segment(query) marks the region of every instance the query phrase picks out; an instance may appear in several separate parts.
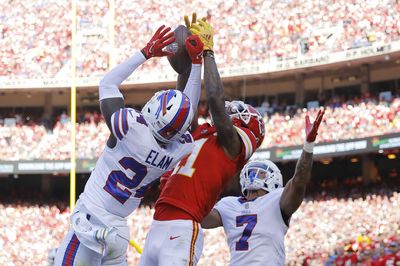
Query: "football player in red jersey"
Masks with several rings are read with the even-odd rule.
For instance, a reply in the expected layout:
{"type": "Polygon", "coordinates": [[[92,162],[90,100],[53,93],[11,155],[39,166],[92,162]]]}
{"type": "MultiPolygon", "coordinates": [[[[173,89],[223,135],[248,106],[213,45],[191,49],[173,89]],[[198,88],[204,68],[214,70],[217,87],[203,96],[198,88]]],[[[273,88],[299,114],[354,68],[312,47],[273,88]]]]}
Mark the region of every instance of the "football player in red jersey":
{"type": "Polygon", "coordinates": [[[166,182],[155,207],[154,220],[149,231],[139,265],[144,266],[161,265],[165,266],[172,265],[184,266],[197,264],[202,252],[203,242],[203,235],[200,223],[213,207],[224,187],[233,176],[239,171],[262,142],[264,137],[264,125],[261,115],[252,107],[240,101],[225,102],[223,87],[214,58],[212,26],[203,20],[193,24],[193,18],[192,25],[188,25],[192,32],[199,36],[204,45],[204,64],[205,68],[204,81],[213,124],[203,124],[194,130],[195,148],[191,154],[180,162],[166,182]]]}

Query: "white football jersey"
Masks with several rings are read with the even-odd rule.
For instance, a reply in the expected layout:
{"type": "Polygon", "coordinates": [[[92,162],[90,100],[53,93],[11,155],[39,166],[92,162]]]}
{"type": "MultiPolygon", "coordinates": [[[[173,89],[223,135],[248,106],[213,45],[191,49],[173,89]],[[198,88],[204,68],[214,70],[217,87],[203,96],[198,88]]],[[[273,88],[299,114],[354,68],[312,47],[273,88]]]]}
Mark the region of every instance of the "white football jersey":
{"type": "Polygon", "coordinates": [[[248,201],[243,197],[225,197],[218,202],[215,207],[220,214],[225,232],[231,256],[230,265],[241,266],[245,265],[258,266],[264,266],[269,265],[273,266],[284,265],[285,261],[285,255],[284,238],[288,228],[283,220],[279,203],[283,188],[279,188],[263,196],[259,197],[254,200],[248,201]]]}
{"type": "Polygon", "coordinates": [[[191,152],[194,146],[193,138],[189,132],[185,133],[180,140],[174,141],[163,147],[158,144],[147,125],[143,116],[135,110],[130,108],[123,108],[114,113],[111,118],[112,130],[114,135],[117,139],[117,144],[113,149],[106,146],[88,180],[83,193],[79,197],[80,201],[85,205],[90,212],[108,226],[114,226],[123,225],[125,218],[129,215],[138,207],[146,189],[154,183],[164,173],[168,170],[173,168],[182,158],[191,152]]]}

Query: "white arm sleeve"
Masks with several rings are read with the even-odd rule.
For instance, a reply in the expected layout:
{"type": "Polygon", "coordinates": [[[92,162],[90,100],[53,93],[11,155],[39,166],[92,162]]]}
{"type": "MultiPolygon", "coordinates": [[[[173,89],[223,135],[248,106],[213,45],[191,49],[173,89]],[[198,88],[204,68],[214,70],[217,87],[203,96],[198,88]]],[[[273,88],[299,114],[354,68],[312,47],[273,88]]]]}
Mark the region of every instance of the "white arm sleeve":
{"type": "Polygon", "coordinates": [[[140,51],[135,53],[132,57],[115,67],[105,75],[103,79],[100,81],[99,90],[99,101],[107,98],[124,98],[119,89],[120,84],[131,75],[134,70],[146,61],[146,59],[140,51]]]}
{"type": "Polygon", "coordinates": [[[183,92],[187,95],[190,100],[193,107],[194,114],[197,110],[198,105],[201,91],[201,71],[202,65],[200,64],[192,64],[190,74],[184,90],[183,92]]]}

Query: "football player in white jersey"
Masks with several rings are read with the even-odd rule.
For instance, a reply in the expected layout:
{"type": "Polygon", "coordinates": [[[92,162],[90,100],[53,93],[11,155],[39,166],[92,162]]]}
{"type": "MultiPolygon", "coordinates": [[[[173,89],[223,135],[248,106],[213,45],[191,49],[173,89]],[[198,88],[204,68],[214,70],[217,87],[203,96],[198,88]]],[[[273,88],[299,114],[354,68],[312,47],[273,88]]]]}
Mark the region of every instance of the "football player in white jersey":
{"type": "Polygon", "coordinates": [[[131,75],[133,71],[151,57],[159,57],[171,54],[163,48],[174,42],[173,33],[169,27],[161,26],[143,49],[137,52],[130,58],[107,73],[100,83],[99,92],[100,108],[111,133],[104,150],[97,162],[71,216],[71,227],[58,250],[55,265],[127,265],[126,252],[129,239],[129,230],[126,219],[138,206],[144,193],[163,173],[172,168],[193,149],[193,139],[188,130],[197,107],[200,95],[201,85],[201,70],[203,45],[198,36],[190,36],[186,41],[186,47],[192,60],[190,74],[183,93],[178,90],[169,90],[157,92],[147,103],[140,112],[130,108],[125,108],[123,97],[119,89],[120,84],[131,75]]]}
{"type": "Polygon", "coordinates": [[[202,222],[202,227],[208,229],[223,226],[231,254],[230,265],[241,266],[245,265],[258,266],[278,266],[285,264],[285,256],[284,237],[287,231],[291,215],[297,210],[303,201],[307,184],[311,177],[314,144],[319,126],[325,112],[320,110],[314,123],[310,123],[309,117],[306,115],[306,139],[301,156],[297,163],[294,176],[290,179],[284,188],[281,172],[272,161],[250,161],[245,165],[240,174],[240,181],[243,197],[225,197],[216,204],[214,208],[202,222]]]}

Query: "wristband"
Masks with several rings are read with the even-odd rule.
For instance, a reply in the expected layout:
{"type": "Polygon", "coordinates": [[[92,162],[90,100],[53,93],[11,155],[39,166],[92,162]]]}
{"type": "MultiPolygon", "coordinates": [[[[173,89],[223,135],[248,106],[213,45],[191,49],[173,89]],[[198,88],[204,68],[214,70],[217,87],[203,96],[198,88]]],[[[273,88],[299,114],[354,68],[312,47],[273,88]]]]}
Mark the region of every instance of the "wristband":
{"type": "Polygon", "coordinates": [[[309,142],[305,141],[303,148],[303,150],[309,153],[313,153],[314,144],[316,143],[312,142],[309,142]]]}
{"type": "Polygon", "coordinates": [[[203,53],[203,57],[207,57],[214,58],[215,60],[214,52],[211,50],[204,50],[203,53]]]}

